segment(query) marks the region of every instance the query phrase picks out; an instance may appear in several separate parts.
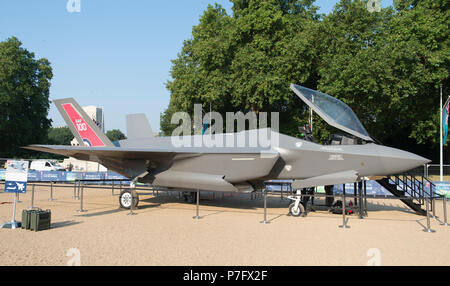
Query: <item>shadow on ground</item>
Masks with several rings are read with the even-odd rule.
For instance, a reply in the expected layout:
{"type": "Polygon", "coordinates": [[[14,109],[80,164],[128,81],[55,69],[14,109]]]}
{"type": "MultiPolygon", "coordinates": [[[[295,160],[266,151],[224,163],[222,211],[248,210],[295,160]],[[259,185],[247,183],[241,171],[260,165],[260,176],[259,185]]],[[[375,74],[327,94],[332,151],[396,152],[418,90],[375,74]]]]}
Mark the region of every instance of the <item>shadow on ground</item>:
{"type": "MultiPolygon", "coordinates": [[[[233,209],[255,210],[263,208],[264,204],[264,200],[263,197],[254,198],[252,199],[250,194],[239,194],[232,196],[223,197],[219,193],[215,197],[211,196],[200,196],[200,205],[210,207],[221,207],[233,209]]],[[[372,203],[368,198],[367,206],[368,212],[389,211],[398,211],[411,214],[415,214],[415,212],[406,206],[397,205],[397,201],[393,204],[391,199],[381,202],[377,201],[372,203]]],[[[186,204],[186,206],[190,206],[195,205],[186,202],[176,194],[171,194],[169,195],[162,195],[141,199],[142,202],[161,205],[172,203],[177,203],[186,204]]],[[[280,196],[267,196],[267,209],[271,209],[284,208],[288,209],[289,205],[292,201],[286,198],[281,199],[280,196]]],[[[328,207],[324,205],[324,199],[315,199],[314,209],[318,211],[328,211],[328,207]]],[[[149,194],[145,193],[139,193],[143,196],[149,194]]],[[[145,205],[138,208],[143,208],[148,207],[145,205]]],[[[335,201],[339,200],[337,197],[335,201]]],[[[347,201],[348,206],[349,201],[347,201]]]]}
{"type": "Polygon", "coordinates": [[[62,228],[64,227],[76,225],[81,223],[83,222],[75,221],[71,220],[73,221],[65,221],[61,222],[51,223],[51,229],[62,228]]]}

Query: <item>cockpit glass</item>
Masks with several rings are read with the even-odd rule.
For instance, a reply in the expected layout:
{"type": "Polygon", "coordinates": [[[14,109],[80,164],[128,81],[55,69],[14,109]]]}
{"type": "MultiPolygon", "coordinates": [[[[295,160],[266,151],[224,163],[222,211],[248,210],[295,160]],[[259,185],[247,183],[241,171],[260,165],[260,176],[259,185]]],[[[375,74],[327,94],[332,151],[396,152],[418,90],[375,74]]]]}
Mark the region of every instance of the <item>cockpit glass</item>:
{"type": "Polygon", "coordinates": [[[372,139],[350,107],[341,101],[326,94],[304,87],[292,84],[291,86],[292,90],[328,123],[333,126],[363,139],[372,141],[372,139]]]}

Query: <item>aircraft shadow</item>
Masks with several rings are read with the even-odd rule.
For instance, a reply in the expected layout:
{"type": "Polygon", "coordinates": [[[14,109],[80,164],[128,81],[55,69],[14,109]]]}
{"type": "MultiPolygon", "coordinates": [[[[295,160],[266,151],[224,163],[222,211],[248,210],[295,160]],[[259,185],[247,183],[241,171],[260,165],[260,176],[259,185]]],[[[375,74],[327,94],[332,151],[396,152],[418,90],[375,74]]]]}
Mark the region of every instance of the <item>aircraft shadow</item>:
{"type": "MultiPolygon", "coordinates": [[[[151,205],[147,204],[149,205],[143,205],[140,203],[138,205],[137,209],[140,210],[153,208],[160,207],[162,204],[161,203],[149,202],[152,203],[151,205]]],[[[140,200],[140,202],[148,202],[147,200],[140,200]]],[[[122,209],[120,210],[124,210],[126,209],[122,209]]],[[[127,211],[129,211],[128,209],[127,211]]]]}
{"type": "MultiPolygon", "coordinates": [[[[221,193],[216,193],[214,197],[211,195],[202,195],[200,199],[200,206],[215,207],[220,207],[233,209],[254,210],[263,208],[264,204],[264,197],[260,196],[252,199],[250,194],[240,194],[233,196],[229,196],[222,197],[221,193]]],[[[151,197],[141,199],[141,201],[153,205],[140,205],[138,209],[142,209],[159,206],[170,203],[184,204],[188,206],[195,206],[195,204],[185,202],[183,198],[180,198],[178,194],[168,192],[166,193],[161,193],[157,196],[152,196],[152,194],[144,193],[140,193],[140,195],[150,195],[151,197]]],[[[399,206],[396,200],[395,204],[391,203],[390,200],[371,202],[370,197],[367,202],[367,212],[393,211],[397,211],[410,214],[415,214],[415,212],[406,206],[399,206]]],[[[289,199],[275,195],[268,195],[267,200],[267,209],[288,208],[292,201],[289,199]]],[[[312,207],[317,211],[328,211],[329,207],[325,206],[325,200],[316,198],[315,203],[312,207]]],[[[310,202],[308,204],[308,210],[311,206],[310,202]]],[[[353,212],[357,211],[356,206],[353,212]]],[[[349,200],[347,200],[347,205],[348,207],[349,200]]],[[[339,200],[338,196],[335,201],[339,200]]]]}
{"type": "Polygon", "coordinates": [[[384,202],[381,204],[377,202],[376,203],[370,202],[368,201],[367,205],[368,211],[372,212],[375,211],[380,211],[393,210],[402,212],[406,213],[410,213],[414,214],[416,213],[405,205],[404,207],[402,206],[393,205],[392,203],[384,203],[384,202]]]}
{"type": "MultiPolygon", "coordinates": [[[[398,211],[411,214],[415,214],[415,212],[407,207],[406,204],[403,208],[403,206],[394,205],[387,200],[385,200],[389,202],[370,202],[370,199],[368,199],[367,204],[367,210],[368,212],[391,211],[398,211]]],[[[314,206],[313,207],[315,210],[324,211],[328,210],[328,207],[324,205],[325,201],[323,199],[321,200],[317,200],[316,198],[314,206]]],[[[353,211],[356,212],[358,208],[359,207],[354,205],[353,207],[353,211]]],[[[347,200],[346,201],[347,209],[350,201],[348,200],[347,200]]],[[[340,200],[338,197],[335,201],[340,200]]],[[[309,207],[311,207],[311,204],[309,204],[309,207]]],[[[354,203],[353,199],[351,201],[354,203]]]]}
{"type": "MultiPolygon", "coordinates": [[[[221,207],[233,209],[239,209],[252,210],[259,209],[263,208],[264,204],[263,198],[251,199],[249,194],[248,198],[241,196],[233,197],[217,198],[213,198],[201,197],[199,202],[200,206],[215,207],[221,207]]],[[[157,196],[143,199],[139,200],[146,203],[163,205],[170,203],[179,203],[184,204],[188,206],[195,206],[195,203],[189,203],[184,201],[183,199],[173,195],[166,196],[166,195],[157,196]]],[[[287,200],[282,201],[277,197],[267,197],[267,209],[278,208],[287,208],[289,204],[287,200]]],[[[141,208],[146,208],[151,206],[145,205],[138,207],[141,208]]]]}

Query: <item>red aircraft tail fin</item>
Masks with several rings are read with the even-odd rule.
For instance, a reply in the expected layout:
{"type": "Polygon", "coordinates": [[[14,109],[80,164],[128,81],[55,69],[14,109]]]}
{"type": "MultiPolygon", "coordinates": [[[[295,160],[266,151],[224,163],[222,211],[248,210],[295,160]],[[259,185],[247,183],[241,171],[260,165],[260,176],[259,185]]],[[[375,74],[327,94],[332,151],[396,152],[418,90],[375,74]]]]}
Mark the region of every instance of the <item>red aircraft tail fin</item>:
{"type": "Polygon", "coordinates": [[[88,147],[114,147],[113,143],[109,140],[96,124],[86,113],[78,104],[73,98],[68,98],[64,99],[54,100],[56,106],[66,122],[68,126],[72,132],[79,143],[84,145],[88,147]]]}

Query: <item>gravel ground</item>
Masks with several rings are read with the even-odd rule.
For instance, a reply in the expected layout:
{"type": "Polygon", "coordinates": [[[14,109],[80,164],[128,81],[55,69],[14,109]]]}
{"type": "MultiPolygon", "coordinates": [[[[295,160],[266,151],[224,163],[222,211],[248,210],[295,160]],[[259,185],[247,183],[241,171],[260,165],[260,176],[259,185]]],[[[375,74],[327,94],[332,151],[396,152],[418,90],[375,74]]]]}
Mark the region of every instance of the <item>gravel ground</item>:
{"type": "MultiPolygon", "coordinates": [[[[79,201],[72,198],[73,188],[54,187],[54,201],[49,202],[49,187],[36,187],[35,205],[43,209],[52,209],[52,229],[38,232],[26,230],[0,229],[0,265],[68,265],[78,261],[82,265],[305,265],[450,265],[450,227],[441,226],[439,220],[443,220],[442,201],[437,201],[438,220],[432,219],[431,224],[436,233],[423,232],[427,219],[411,212],[399,200],[369,200],[369,218],[359,219],[355,216],[349,216],[349,229],[338,228],[342,223],[342,216],[318,210],[303,218],[287,216],[287,206],[289,202],[278,197],[268,197],[268,224],[260,223],[263,218],[263,198],[251,200],[249,195],[205,195],[200,202],[200,220],[194,220],[195,205],[184,203],[177,194],[169,195],[162,193],[157,198],[150,192],[140,192],[140,204],[135,216],[128,215],[128,211],[118,209],[118,195],[112,196],[110,190],[86,189],[84,195],[85,213],[78,213],[79,201]]],[[[11,221],[13,194],[0,193],[0,222],[11,221]]],[[[30,205],[31,191],[21,196],[16,212],[17,220],[21,221],[21,211],[30,205]]]]}

